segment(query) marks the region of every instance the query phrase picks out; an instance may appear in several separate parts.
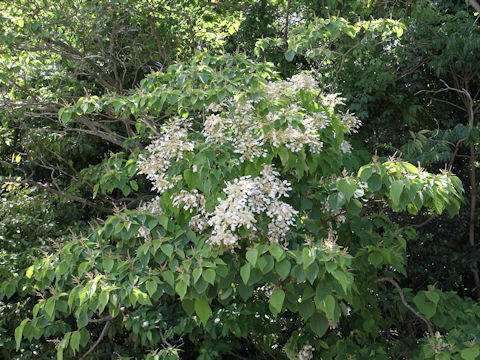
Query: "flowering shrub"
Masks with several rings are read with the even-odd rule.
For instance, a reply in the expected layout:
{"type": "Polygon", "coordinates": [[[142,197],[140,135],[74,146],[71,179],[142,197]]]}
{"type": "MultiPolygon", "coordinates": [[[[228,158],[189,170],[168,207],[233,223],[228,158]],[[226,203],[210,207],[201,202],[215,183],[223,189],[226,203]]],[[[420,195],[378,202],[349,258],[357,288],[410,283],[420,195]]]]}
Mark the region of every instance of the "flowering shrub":
{"type": "MultiPolygon", "coordinates": [[[[270,65],[256,64],[243,57],[221,59],[202,55],[188,67],[173,67],[163,75],[151,75],[134,94],[124,97],[112,96],[98,99],[97,109],[121,102],[139,119],[154,115],[162,105],[171,118],[159,129],[144,132],[153,138],[138,160],[138,171],[150,181],[155,197],[135,210],[119,211],[86,237],[79,237],[63,245],[58,252],[37,260],[25,273],[39,297],[32,314],[20,324],[15,335],[18,346],[23,339],[57,336],[58,359],[67,351],[74,355],[82,349],[99,343],[90,338],[90,328],[103,324],[102,333],[132,343],[130,356],[162,360],[196,352],[199,359],[221,358],[238,353],[277,354],[291,359],[340,358],[353,354],[384,359],[387,347],[393,355],[402,352],[394,338],[382,339],[377,336],[390,326],[381,314],[385,311],[419,320],[419,331],[431,331],[432,308],[447,317],[450,304],[443,301],[445,295],[432,289],[424,295],[406,294],[407,302],[417,304],[418,312],[407,314],[402,300],[382,279],[399,279],[405,272],[405,243],[415,231],[401,228],[388,218],[389,211],[408,211],[414,215],[423,208],[440,213],[447,209],[453,216],[458,210],[462,188],[459,179],[448,173],[434,175],[400,160],[381,161],[378,157],[352,174],[344,169],[344,157],[355,155],[347,139],[361,125],[353,114],[339,110],[342,100],[338,94],[322,94],[312,74],[301,73],[288,80],[277,81],[270,65]],[[57,323],[64,324],[64,335],[50,329],[57,323]]],[[[98,348],[98,356],[115,350],[98,348]]]]}

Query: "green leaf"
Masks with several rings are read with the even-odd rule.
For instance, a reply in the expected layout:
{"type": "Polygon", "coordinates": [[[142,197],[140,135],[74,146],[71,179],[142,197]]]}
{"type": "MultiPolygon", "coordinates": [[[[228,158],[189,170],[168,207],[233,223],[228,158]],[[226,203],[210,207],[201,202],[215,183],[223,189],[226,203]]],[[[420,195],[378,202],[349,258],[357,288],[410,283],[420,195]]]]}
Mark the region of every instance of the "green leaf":
{"type": "Polygon", "coordinates": [[[63,360],[63,352],[64,350],[63,346],[59,345],[57,349],[57,360],[63,360]]]}
{"type": "Polygon", "coordinates": [[[15,329],[15,333],[16,351],[18,351],[19,350],[22,338],[24,328],[27,323],[30,319],[27,318],[27,319],[22,320],[22,321],[19,326],[15,329]]]}
{"type": "Polygon", "coordinates": [[[313,249],[306,247],[305,246],[302,250],[303,266],[304,269],[308,268],[315,260],[315,254],[313,249]]]}
{"type": "Polygon", "coordinates": [[[250,277],[251,267],[252,266],[248,263],[241,267],[240,272],[241,277],[245,285],[247,284],[250,277]]]}
{"type": "Polygon", "coordinates": [[[309,282],[313,285],[313,284],[317,278],[317,276],[319,272],[319,267],[317,263],[313,263],[312,265],[308,267],[305,271],[306,276],[309,282]]]}
{"type": "Polygon", "coordinates": [[[335,306],[336,302],[332,295],[328,295],[325,297],[324,304],[325,312],[329,317],[333,319],[334,317],[335,306]]]}
{"type": "Polygon", "coordinates": [[[372,176],[373,172],[373,170],[372,165],[367,165],[362,167],[361,167],[358,173],[358,177],[359,177],[361,181],[366,182],[372,176]]]}
{"type": "Polygon", "coordinates": [[[270,254],[277,260],[275,261],[279,261],[285,253],[285,251],[281,246],[274,244],[273,244],[270,249],[270,254]]]}
{"type": "Polygon", "coordinates": [[[46,301],[44,309],[49,318],[53,318],[55,310],[55,298],[53,297],[51,297],[46,301]]]}
{"type": "Polygon", "coordinates": [[[33,265],[29,267],[26,271],[26,277],[30,279],[32,277],[34,269],[34,266],[33,265]]]}
{"type": "Polygon", "coordinates": [[[109,293],[106,291],[102,291],[99,296],[98,305],[98,312],[101,314],[104,310],[109,299],[109,293]]]}
{"type": "Polygon", "coordinates": [[[258,250],[256,249],[250,249],[252,250],[248,250],[246,254],[246,258],[253,267],[255,267],[258,257],[258,250]]]}
{"type": "Polygon", "coordinates": [[[162,275],[165,280],[169,285],[173,287],[174,285],[174,274],[169,270],[165,270],[167,271],[163,271],[162,275]]]}
{"type": "Polygon", "coordinates": [[[329,206],[332,211],[337,211],[345,204],[346,200],[345,195],[341,192],[336,192],[334,193],[329,195],[327,199],[329,206]]]}
{"type": "Polygon", "coordinates": [[[70,339],[70,345],[72,349],[74,354],[79,350],[81,335],[79,331],[75,331],[77,332],[73,332],[70,339]]]}
{"type": "Polygon", "coordinates": [[[310,327],[315,334],[319,337],[322,337],[326,332],[329,326],[329,324],[328,320],[324,314],[319,312],[315,312],[311,318],[309,322],[310,327]]]}
{"type": "Polygon", "coordinates": [[[166,229],[167,229],[169,220],[167,216],[163,215],[162,215],[158,218],[158,222],[166,229]]]}
{"type": "Polygon", "coordinates": [[[170,258],[172,254],[174,249],[172,245],[170,244],[162,244],[160,247],[162,252],[168,257],[170,258]]]}
{"type": "Polygon", "coordinates": [[[279,313],[282,309],[283,303],[285,298],[285,294],[283,290],[277,288],[277,289],[273,290],[269,300],[269,303],[271,306],[272,313],[275,315],[279,313]]]}
{"type": "Polygon", "coordinates": [[[192,273],[193,281],[195,283],[196,283],[200,277],[202,273],[202,268],[198,267],[196,269],[195,267],[192,273]]]}
{"type": "Polygon", "coordinates": [[[214,283],[216,275],[215,270],[211,269],[207,269],[202,272],[202,278],[208,283],[212,285],[214,285],[214,283]]]}
{"type": "Polygon", "coordinates": [[[292,61],[295,55],[295,52],[292,50],[288,50],[284,55],[286,60],[290,62],[292,61]]]}
{"type": "Polygon", "coordinates": [[[284,260],[280,262],[275,264],[275,269],[278,274],[279,275],[281,280],[285,280],[290,272],[291,268],[291,266],[290,262],[286,259],[284,259],[284,260]]]}
{"type": "Polygon", "coordinates": [[[337,190],[344,194],[346,201],[349,201],[354,194],[357,188],[357,186],[352,180],[348,179],[341,179],[336,182],[336,186],[337,190]]]}
{"type": "Polygon", "coordinates": [[[238,292],[243,300],[245,301],[248,300],[253,293],[253,286],[248,286],[242,283],[239,283],[238,288],[238,292]]]}
{"type": "Polygon", "coordinates": [[[102,262],[104,270],[108,273],[111,272],[112,269],[114,264],[114,260],[111,258],[104,258],[102,262]]]}
{"type": "Polygon", "coordinates": [[[147,291],[151,298],[154,295],[157,289],[157,282],[153,280],[150,280],[146,282],[146,287],[147,291]]]}
{"type": "Polygon", "coordinates": [[[175,287],[175,290],[180,297],[180,299],[183,299],[187,291],[187,284],[183,281],[179,281],[175,287]]]}
{"type": "Polygon", "coordinates": [[[479,349],[475,347],[476,348],[468,348],[461,350],[460,354],[463,359],[468,360],[474,360],[480,355],[480,351],[479,349]]]}
{"type": "Polygon", "coordinates": [[[369,190],[373,192],[379,191],[380,190],[382,186],[382,182],[380,176],[375,174],[369,178],[367,182],[369,190]]]}
{"type": "Polygon", "coordinates": [[[196,299],[194,305],[195,311],[199,317],[202,324],[205,326],[207,321],[211,317],[212,313],[211,309],[208,302],[204,299],[202,298],[200,299],[196,299]]]}
{"type": "Polygon", "coordinates": [[[383,258],[381,254],[378,252],[373,252],[369,254],[368,259],[369,263],[376,267],[377,267],[383,262],[383,258]]]}
{"type": "Polygon", "coordinates": [[[312,316],[315,311],[315,305],[313,301],[311,300],[305,300],[298,304],[298,308],[300,316],[306,321],[312,316]]]}
{"type": "Polygon", "coordinates": [[[439,294],[436,292],[426,291],[428,292],[425,292],[426,297],[433,302],[433,303],[438,304],[438,302],[440,298],[439,294]]]}
{"type": "Polygon", "coordinates": [[[404,185],[403,181],[399,180],[392,182],[390,189],[390,196],[395,207],[396,206],[399,204],[400,198],[401,195],[404,187],[404,185]]]}
{"type": "Polygon", "coordinates": [[[88,316],[86,311],[80,311],[77,320],[77,325],[79,329],[86,326],[88,323],[88,316]]]}

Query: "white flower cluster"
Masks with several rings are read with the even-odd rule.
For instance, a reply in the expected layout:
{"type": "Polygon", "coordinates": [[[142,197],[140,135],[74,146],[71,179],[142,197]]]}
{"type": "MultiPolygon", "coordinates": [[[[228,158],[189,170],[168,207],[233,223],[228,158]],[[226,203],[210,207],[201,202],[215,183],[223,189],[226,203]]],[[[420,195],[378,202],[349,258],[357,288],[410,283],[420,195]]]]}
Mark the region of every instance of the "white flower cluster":
{"type": "Polygon", "coordinates": [[[158,216],[162,215],[163,212],[160,206],[160,197],[156,196],[154,199],[149,202],[147,202],[138,207],[137,210],[138,212],[146,211],[154,215],[158,216]]]}
{"type": "Polygon", "coordinates": [[[358,129],[361,125],[361,121],[352,114],[348,112],[347,112],[343,114],[341,121],[348,129],[350,133],[354,133],[358,132],[358,129]]]}
{"type": "Polygon", "coordinates": [[[147,175],[147,178],[153,182],[153,189],[162,192],[175,186],[175,179],[166,179],[166,172],[170,166],[172,160],[175,161],[182,158],[184,151],[192,151],[194,147],[194,143],[187,141],[187,137],[189,122],[185,119],[179,119],[169,123],[162,128],[163,136],[153,141],[146,149],[150,156],[147,158],[141,158],[138,164],[141,173],[147,175]]]}
{"type": "Polygon", "coordinates": [[[266,165],[260,175],[256,178],[242,177],[228,183],[225,189],[226,199],[221,200],[208,221],[209,226],[214,226],[209,242],[218,245],[222,244],[231,247],[237,245],[238,239],[234,232],[242,226],[255,232],[257,230],[256,225],[258,215],[264,214],[272,221],[269,225],[269,241],[279,242],[285,239],[286,232],[290,231],[290,226],[294,225],[294,217],[299,213],[289,205],[279,200],[283,196],[288,197],[287,191],[291,190],[290,185],[287,181],[281,181],[276,177],[280,174],[272,169],[272,165],[266,165]]]}
{"type": "Polygon", "coordinates": [[[340,93],[334,93],[330,94],[327,94],[323,96],[322,101],[323,105],[327,107],[331,110],[332,110],[338,105],[344,105],[344,102],[345,98],[340,97],[340,93]]]}
{"type": "Polygon", "coordinates": [[[309,360],[313,359],[313,353],[315,349],[310,345],[306,343],[300,351],[297,358],[299,359],[297,360],[309,360]]]}
{"type": "Polygon", "coordinates": [[[188,192],[182,189],[180,193],[175,196],[172,196],[173,202],[173,206],[177,207],[181,207],[185,210],[191,213],[196,209],[198,214],[194,216],[190,219],[189,225],[192,231],[199,233],[205,231],[209,226],[206,218],[210,215],[206,212],[205,205],[205,198],[203,194],[198,193],[198,189],[194,189],[192,192],[188,192]]]}
{"type": "Polygon", "coordinates": [[[206,214],[205,207],[205,198],[203,194],[198,193],[197,189],[192,190],[192,193],[182,189],[180,193],[176,195],[172,195],[173,203],[172,201],[173,206],[177,207],[181,207],[185,210],[193,212],[196,207],[200,213],[204,215],[206,214]]]}
{"type": "Polygon", "coordinates": [[[319,87],[317,82],[310,73],[306,72],[302,72],[302,73],[292,76],[290,80],[282,81],[271,82],[266,85],[265,90],[267,94],[268,99],[272,101],[276,101],[280,99],[283,95],[294,95],[297,91],[302,90],[309,91],[314,90],[318,91],[319,87]]]}
{"type": "MultiPolygon", "coordinates": [[[[250,100],[243,104],[235,100],[231,100],[219,107],[209,107],[213,110],[219,110],[230,104],[230,111],[222,113],[214,113],[205,118],[203,134],[208,142],[222,144],[230,141],[234,147],[234,152],[241,154],[241,162],[267,156],[267,150],[264,146],[268,144],[277,148],[283,145],[293,152],[299,152],[307,146],[311,152],[318,153],[322,151],[323,143],[320,139],[319,130],[325,128],[330,125],[328,111],[321,111],[313,114],[301,107],[301,103],[294,98],[295,94],[302,89],[307,91],[318,90],[318,86],[314,78],[309,73],[301,73],[286,81],[269,82],[264,88],[268,98],[273,104],[286,97],[290,98],[287,106],[281,106],[275,111],[271,111],[263,118],[258,116],[254,101],[250,100]],[[279,129],[278,122],[287,124],[279,129]]],[[[327,97],[332,102],[335,98],[327,97]]]]}
{"type": "Polygon", "coordinates": [[[341,142],[340,148],[343,153],[351,153],[351,152],[353,148],[352,145],[347,141],[345,140],[341,142]]]}

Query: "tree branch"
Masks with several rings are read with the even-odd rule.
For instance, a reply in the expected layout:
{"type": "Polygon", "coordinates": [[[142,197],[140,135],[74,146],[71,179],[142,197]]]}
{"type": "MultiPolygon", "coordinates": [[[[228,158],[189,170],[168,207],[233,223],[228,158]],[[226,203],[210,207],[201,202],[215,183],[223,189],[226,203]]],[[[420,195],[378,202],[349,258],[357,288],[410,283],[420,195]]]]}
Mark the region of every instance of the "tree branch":
{"type": "Polygon", "coordinates": [[[480,13],[480,4],[475,0],[469,0],[470,5],[475,8],[476,11],[480,13]]]}
{"type": "Polygon", "coordinates": [[[47,191],[57,195],[83,204],[94,208],[103,212],[110,213],[114,212],[112,209],[106,208],[88,200],[87,199],[72,195],[56,189],[50,187],[46,185],[36,181],[29,179],[18,180],[13,178],[0,179],[0,185],[7,183],[28,184],[32,185],[36,187],[47,191]]]}
{"type": "Polygon", "coordinates": [[[393,278],[387,277],[383,277],[375,280],[374,283],[383,282],[389,282],[396,287],[397,290],[400,296],[402,303],[416,316],[424,322],[427,326],[429,334],[430,337],[434,337],[434,334],[432,325],[430,321],[428,320],[421,314],[412,307],[406,300],[403,292],[399,284],[393,278]]]}
{"type": "Polygon", "coordinates": [[[80,360],[84,360],[90,353],[94,351],[94,350],[99,344],[103,338],[108,327],[111,321],[112,320],[107,320],[99,337],[95,343],[92,346],[80,359],[80,360]]]}

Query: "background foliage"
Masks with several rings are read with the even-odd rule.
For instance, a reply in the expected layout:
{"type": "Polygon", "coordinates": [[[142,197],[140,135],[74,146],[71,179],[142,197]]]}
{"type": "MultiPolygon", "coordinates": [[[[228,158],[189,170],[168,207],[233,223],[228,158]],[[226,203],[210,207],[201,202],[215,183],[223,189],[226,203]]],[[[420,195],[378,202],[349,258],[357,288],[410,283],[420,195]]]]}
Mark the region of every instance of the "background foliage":
{"type": "Polygon", "coordinates": [[[288,0],[228,1],[107,0],[91,1],[10,0],[0,3],[0,244],[0,357],[11,359],[219,359],[223,358],[342,359],[480,359],[478,167],[480,100],[480,32],[477,1],[375,1],[288,0]]]}

